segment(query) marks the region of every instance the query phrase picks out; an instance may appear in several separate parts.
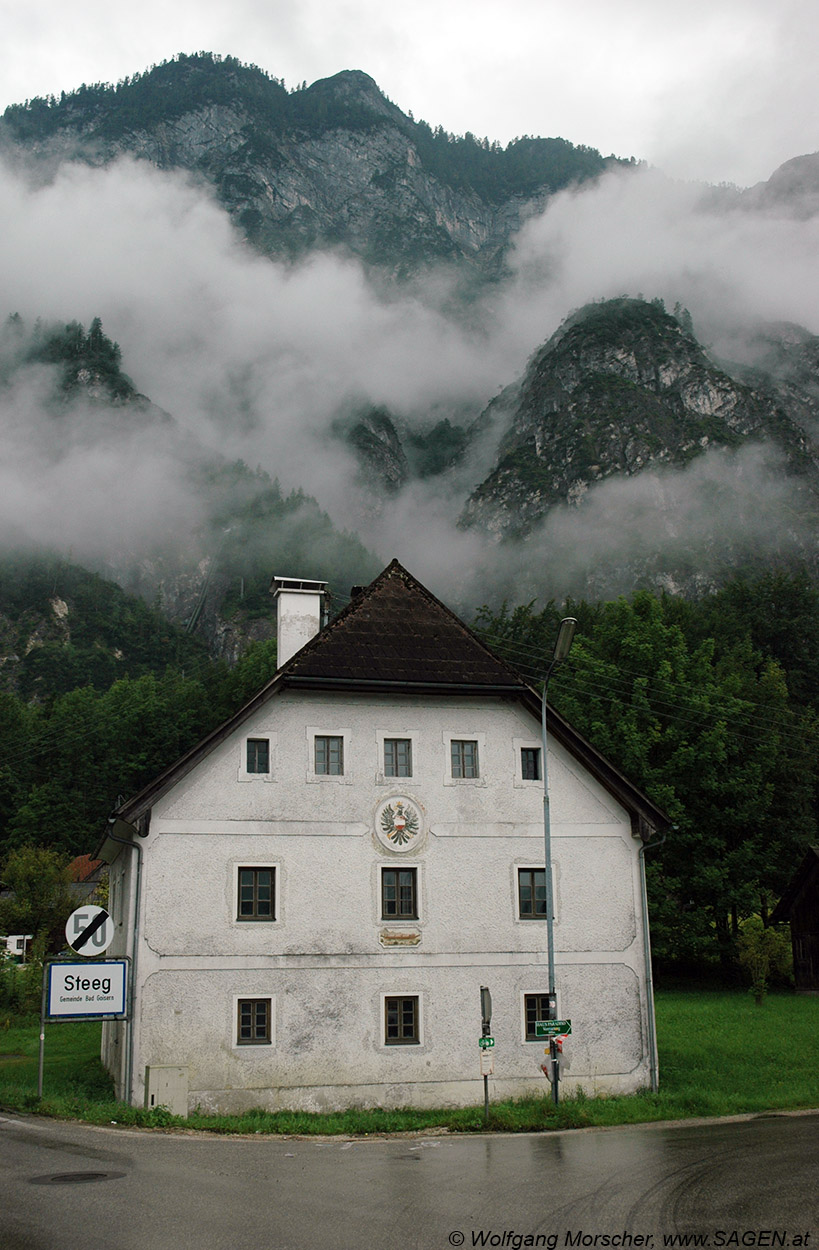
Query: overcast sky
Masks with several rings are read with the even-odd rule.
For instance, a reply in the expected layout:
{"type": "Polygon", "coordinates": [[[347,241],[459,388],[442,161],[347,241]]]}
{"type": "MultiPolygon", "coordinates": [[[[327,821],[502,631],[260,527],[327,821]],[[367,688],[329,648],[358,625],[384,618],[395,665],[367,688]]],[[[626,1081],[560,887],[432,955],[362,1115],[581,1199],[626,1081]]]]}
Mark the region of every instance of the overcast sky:
{"type": "Polygon", "coordinates": [[[0,105],[73,88],[84,82],[113,81],[183,51],[210,50],[256,63],[291,86],[349,69],[366,70],[401,109],[458,134],[467,130],[505,142],[523,133],[562,137],[620,155],[647,159],[674,176],[748,185],[764,179],[786,159],[819,149],[819,110],[816,69],[819,50],[819,5],[816,0],[592,0],[417,0],[403,6],[378,0],[187,0],[147,0],[115,5],[109,0],[0,0],[0,105]]]}

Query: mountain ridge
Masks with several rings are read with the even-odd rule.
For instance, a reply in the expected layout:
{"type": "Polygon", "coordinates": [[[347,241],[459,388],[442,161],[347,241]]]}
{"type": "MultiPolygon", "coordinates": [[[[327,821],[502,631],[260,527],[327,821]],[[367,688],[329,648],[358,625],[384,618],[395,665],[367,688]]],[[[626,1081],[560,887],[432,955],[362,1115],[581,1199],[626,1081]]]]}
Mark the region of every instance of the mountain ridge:
{"type": "Polygon", "coordinates": [[[595,177],[614,164],[635,164],[562,139],[522,137],[504,147],[470,135],[455,137],[401,112],[362,70],[347,70],[289,92],[279,80],[234,58],[203,53],[175,58],[115,85],[84,85],[75,92],[7,107],[2,118],[3,146],[53,160],[78,159],[104,165],[126,152],[164,169],[183,168],[203,178],[251,242],[269,255],[294,258],[315,247],[344,248],[369,263],[405,276],[430,261],[459,263],[492,272],[519,226],[561,188],[595,177]]]}

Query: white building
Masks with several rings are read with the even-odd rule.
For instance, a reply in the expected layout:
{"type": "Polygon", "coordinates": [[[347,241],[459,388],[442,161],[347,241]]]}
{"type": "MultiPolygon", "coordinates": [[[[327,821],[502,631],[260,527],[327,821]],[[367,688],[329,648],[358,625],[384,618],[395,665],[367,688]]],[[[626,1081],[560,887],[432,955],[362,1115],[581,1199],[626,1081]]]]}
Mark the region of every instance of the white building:
{"type": "MultiPolygon", "coordinates": [[[[110,905],[118,930],[110,955],[129,955],[133,974],[133,1024],[106,1023],[102,1051],[121,1097],[146,1098],[146,1070],[152,1069],[151,1099],[210,1110],[466,1104],[480,1101],[480,986],[492,991],[495,1070],[489,1093],[495,1099],[543,1089],[544,1042],[533,1037],[547,989],[540,696],[395,561],[330,624],[320,630],[321,583],[278,583],[281,668],[243,709],[116,813],[100,853],[110,864],[110,905]],[[288,650],[291,625],[299,651],[288,650]]],[[[571,1064],[564,1088],[625,1092],[650,1085],[656,1074],[642,849],[664,815],[550,709],[548,771],[551,800],[558,1017],[572,1019],[571,1064]]]]}
{"type": "Polygon", "coordinates": [[[25,962],[26,954],[29,943],[33,940],[33,934],[14,934],[9,936],[0,937],[0,941],[4,943],[7,955],[16,961],[25,962]]]}

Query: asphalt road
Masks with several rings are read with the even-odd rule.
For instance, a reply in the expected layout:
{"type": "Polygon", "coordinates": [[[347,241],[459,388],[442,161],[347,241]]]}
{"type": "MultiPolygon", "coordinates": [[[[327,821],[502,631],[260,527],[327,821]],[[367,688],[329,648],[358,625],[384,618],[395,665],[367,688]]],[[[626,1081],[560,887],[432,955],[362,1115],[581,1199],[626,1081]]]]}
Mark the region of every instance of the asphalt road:
{"type": "Polygon", "coordinates": [[[819,1112],[682,1125],[645,1126],[536,1135],[459,1137],[425,1136],[373,1140],[224,1138],[98,1128],[16,1116],[0,1117],[0,1250],[360,1250],[434,1250],[485,1245],[510,1250],[536,1244],[550,1250],[667,1250],[688,1244],[719,1250],[752,1246],[819,1250],[819,1112]],[[675,1240],[675,1234],[707,1237],[698,1243],[675,1240]]]}

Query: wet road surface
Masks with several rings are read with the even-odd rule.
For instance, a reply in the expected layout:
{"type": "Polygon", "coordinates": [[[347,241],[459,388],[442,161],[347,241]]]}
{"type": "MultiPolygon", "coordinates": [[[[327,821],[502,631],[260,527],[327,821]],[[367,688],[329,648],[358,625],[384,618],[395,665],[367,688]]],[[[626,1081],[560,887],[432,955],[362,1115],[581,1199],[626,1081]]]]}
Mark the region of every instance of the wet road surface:
{"type": "Polygon", "coordinates": [[[0,1250],[263,1250],[435,1250],[464,1245],[518,1250],[527,1245],[557,1250],[669,1250],[673,1248],[819,1250],[819,1112],[722,1121],[514,1136],[424,1136],[368,1140],[205,1137],[96,1128],[12,1115],[0,1116],[0,1250]]]}

